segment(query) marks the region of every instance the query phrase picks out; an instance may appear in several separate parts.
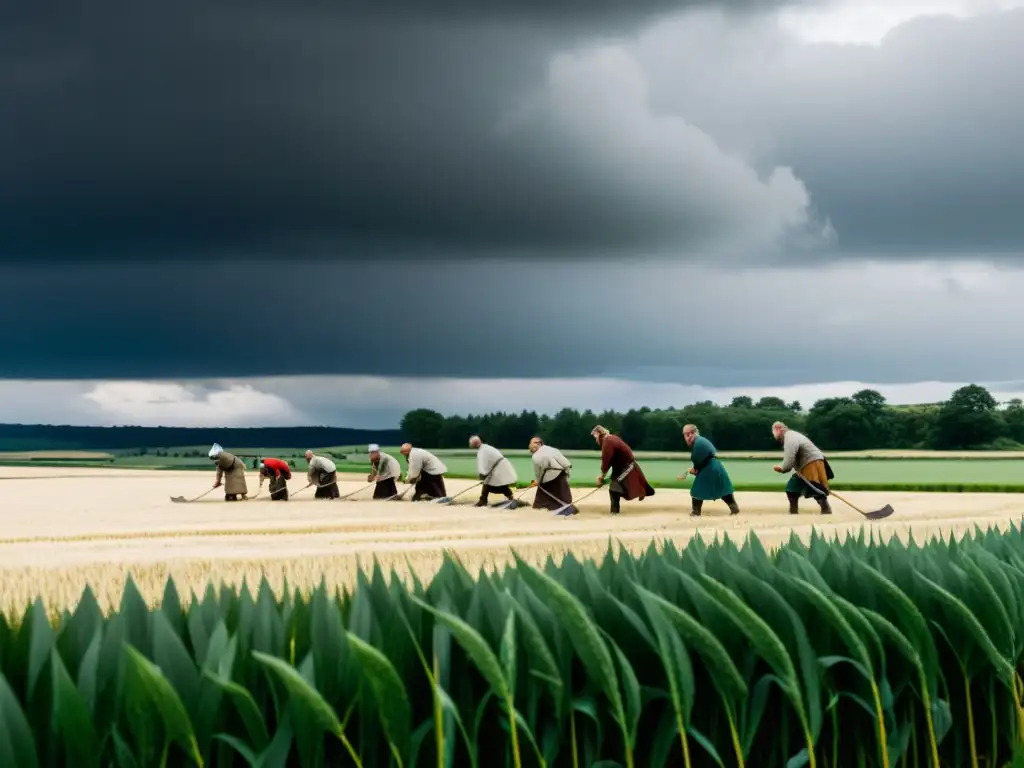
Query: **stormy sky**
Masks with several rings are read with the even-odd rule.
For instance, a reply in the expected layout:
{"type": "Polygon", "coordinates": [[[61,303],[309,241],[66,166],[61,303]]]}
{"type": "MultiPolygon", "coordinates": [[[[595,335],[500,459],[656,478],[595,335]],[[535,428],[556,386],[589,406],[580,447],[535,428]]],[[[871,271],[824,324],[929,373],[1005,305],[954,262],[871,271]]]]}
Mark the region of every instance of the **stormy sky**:
{"type": "Polygon", "coordinates": [[[388,426],[406,409],[425,403],[441,410],[681,405],[690,400],[782,391],[810,400],[868,382],[898,399],[938,399],[962,381],[990,382],[998,392],[1016,393],[1024,368],[1014,351],[1024,340],[1024,145],[1018,135],[1024,120],[1024,4],[979,0],[772,3],[761,0],[640,0],[631,4],[446,0],[428,5],[407,0],[237,0],[158,2],[41,0],[0,8],[0,362],[1,420],[78,423],[317,423],[388,426]]]}

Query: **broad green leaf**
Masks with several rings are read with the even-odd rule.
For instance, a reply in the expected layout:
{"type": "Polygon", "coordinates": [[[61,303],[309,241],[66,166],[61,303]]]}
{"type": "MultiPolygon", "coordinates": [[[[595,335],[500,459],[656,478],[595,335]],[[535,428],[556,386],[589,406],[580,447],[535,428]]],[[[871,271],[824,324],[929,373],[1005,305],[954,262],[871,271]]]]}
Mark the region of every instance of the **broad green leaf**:
{"type": "Polygon", "coordinates": [[[229,734],[221,733],[213,734],[213,738],[229,745],[233,749],[245,758],[247,765],[251,768],[261,768],[261,761],[259,756],[253,751],[251,747],[235,737],[229,734]]]}
{"type": "Polygon", "coordinates": [[[981,649],[988,661],[997,671],[998,678],[1006,685],[1010,686],[1014,671],[1012,665],[998,650],[977,618],[957,597],[920,573],[915,571],[915,576],[940,603],[948,609],[950,617],[955,617],[960,636],[965,642],[969,638],[981,649]]]}
{"type": "Polygon", "coordinates": [[[144,701],[153,707],[159,718],[166,740],[179,742],[190,757],[202,768],[203,764],[194,732],[184,705],[161,670],[130,645],[124,645],[124,651],[129,675],[126,681],[127,689],[139,704],[144,701]]]}
{"type": "Polygon", "coordinates": [[[6,678],[0,673],[0,759],[0,765],[12,768],[38,768],[39,762],[30,724],[6,678]]]}
{"type": "Polygon", "coordinates": [[[37,599],[31,607],[30,632],[30,648],[28,662],[27,695],[30,700],[33,696],[36,686],[39,682],[44,665],[50,660],[54,641],[54,635],[46,609],[41,600],[37,599]]]}
{"type": "Polygon", "coordinates": [[[100,742],[91,718],[89,710],[56,651],[52,650],[51,661],[53,696],[53,720],[62,739],[69,761],[82,768],[90,768],[100,765],[100,742]]]}
{"type": "Polygon", "coordinates": [[[679,636],[671,627],[663,609],[654,595],[637,585],[636,590],[643,604],[652,626],[667,679],[673,707],[676,715],[676,726],[681,739],[686,739],[695,695],[693,673],[689,656],[679,636]]]}
{"type": "Polygon", "coordinates": [[[417,598],[413,598],[422,608],[430,613],[441,623],[450,630],[456,640],[473,662],[489,685],[494,694],[503,702],[510,701],[511,693],[500,662],[484,638],[471,626],[456,616],[436,609],[417,598]]]}
{"type": "Polygon", "coordinates": [[[198,706],[200,685],[198,672],[194,662],[163,610],[159,610],[152,613],[153,661],[171,684],[184,705],[190,719],[195,717],[198,706]]]}
{"type": "Polygon", "coordinates": [[[203,675],[230,697],[246,729],[252,746],[257,753],[265,749],[270,739],[263,715],[247,689],[208,670],[203,675]]]}
{"type": "Polygon", "coordinates": [[[333,735],[340,740],[352,757],[356,753],[347,737],[334,710],[298,671],[282,659],[253,650],[253,657],[281,682],[287,691],[297,714],[304,725],[312,726],[333,735]]]}
{"type": "Polygon", "coordinates": [[[368,680],[378,706],[378,713],[393,754],[400,767],[409,761],[411,717],[411,707],[404,684],[391,662],[379,651],[353,635],[347,635],[348,643],[358,657],[362,671],[368,680]]]}
{"type": "Polygon", "coordinates": [[[529,585],[553,610],[564,627],[572,645],[588,673],[600,687],[610,703],[616,720],[627,735],[626,716],[615,670],[615,666],[610,650],[603,640],[597,627],[583,605],[564,587],[549,576],[536,570],[516,555],[516,561],[522,576],[529,585]]]}

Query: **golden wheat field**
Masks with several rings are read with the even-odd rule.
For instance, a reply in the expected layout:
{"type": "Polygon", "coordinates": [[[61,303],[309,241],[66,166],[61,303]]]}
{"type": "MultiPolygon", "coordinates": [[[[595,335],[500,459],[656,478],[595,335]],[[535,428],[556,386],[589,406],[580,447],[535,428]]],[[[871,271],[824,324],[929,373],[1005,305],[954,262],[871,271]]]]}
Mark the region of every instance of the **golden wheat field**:
{"type": "MultiPolygon", "coordinates": [[[[0,468],[0,581],[0,610],[19,614],[38,595],[52,608],[73,607],[86,584],[90,584],[105,607],[117,602],[129,571],[149,601],[158,601],[167,577],[172,575],[182,595],[202,591],[208,581],[255,585],[263,574],[277,590],[285,578],[294,587],[307,588],[326,578],[329,584],[352,585],[359,562],[370,563],[375,555],[384,566],[406,574],[411,566],[425,581],[440,564],[443,550],[452,550],[471,571],[505,563],[512,549],[535,563],[570,550],[580,556],[598,556],[606,550],[609,537],[634,550],[668,538],[682,544],[697,532],[706,537],[727,534],[739,542],[751,530],[768,546],[788,538],[792,530],[806,539],[814,525],[825,534],[856,532],[865,524],[859,514],[835,500],[833,517],[823,518],[812,501],[804,501],[800,517],[789,516],[783,494],[749,493],[737,495],[743,513],[731,518],[721,502],[706,504],[702,518],[689,518],[689,496],[686,490],[662,490],[642,502],[624,502],[622,516],[610,517],[604,489],[583,500],[576,518],[555,517],[545,511],[522,507],[514,511],[472,507],[479,494],[475,488],[460,496],[452,506],[427,503],[365,501],[371,488],[345,501],[315,500],[309,488],[287,502],[270,502],[264,493],[245,502],[225,503],[220,489],[191,504],[171,503],[170,496],[196,497],[210,487],[214,473],[90,469],[0,468]]],[[[882,536],[921,537],[993,524],[1001,527],[1024,516],[1024,498],[1011,494],[850,493],[843,496],[867,511],[891,502],[897,513],[881,523],[866,523],[882,536]]],[[[362,476],[341,476],[343,495],[366,486],[362,476]]],[[[470,487],[471,481],[449,480],[450,495],[470,487]]],[[[306,484],[301,472],[289,484],[293,493],[306,484]]],[[[250,494],[255,493],[259,478],[249,473],[250,494]]],[[[574,489],[576,499],[588,489],[574,489]]],[[[522,498],[532,503],[532,489],[522,498]]]]}

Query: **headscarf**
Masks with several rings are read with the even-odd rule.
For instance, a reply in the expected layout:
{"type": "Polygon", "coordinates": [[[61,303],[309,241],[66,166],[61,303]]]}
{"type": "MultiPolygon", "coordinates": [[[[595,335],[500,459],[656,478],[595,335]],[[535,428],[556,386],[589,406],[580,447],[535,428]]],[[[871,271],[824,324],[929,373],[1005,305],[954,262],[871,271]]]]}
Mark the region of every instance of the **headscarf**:
{"type": "Polygon", "coordinates": [[[214,459],[218,457],[223,451],[223,448],[219,444],[215,443],[212,447],[208,454],[209,458],[214,459]]]}

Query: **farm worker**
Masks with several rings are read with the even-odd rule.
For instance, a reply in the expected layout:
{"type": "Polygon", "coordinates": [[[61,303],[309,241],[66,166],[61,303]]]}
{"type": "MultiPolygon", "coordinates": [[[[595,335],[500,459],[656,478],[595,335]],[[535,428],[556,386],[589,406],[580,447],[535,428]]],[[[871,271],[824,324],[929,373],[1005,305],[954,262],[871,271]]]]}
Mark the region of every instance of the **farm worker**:
{"type": "Polygon", "coordinates": [[[655,492],[646,479],[629,446],[620,438],[613,435],[601,425],[596,425],[591,433],[601,449],[601,473],[597,478],[597,486],[602,486],[605,482],[605,475],[611,468],[612,474],[609,490],[611,505],[610,511],[612,515],[620,513],[620,499],[631,500],[635,498],[641,501],[648,496],[653,496],[655,492]]]}
{"type": "Polygon", "coordinates": [[[234,455],[224,450],[220,445],[215,443],[208,454],[209,458],[214,461],[217,470],[215,482],[212,488],[219,488],[224,480],[225,501],[231,501],[244,500],[247,495],[247,487],[245,473],[246,468],[244,462],[234,455]]]}
{"type": "Polygon", "coordinates": [[[287,481],[291,479],[291,471],[286,461],[276,458],[266,458],[259,464],[260,490],[266,478],[270,478],[269,487],[271,500],[280,500],[287,501],[289,497],[287,485],[287,481]]]}
{"type": "MultiPolygon", "coordinates": [[[[557,449],[544,443],[540,437],[536,436],[530,440],[529,449],[531,453],[535,478],[530,485],[538,487],[532,507],[554,511],[572,503],[572,495],[568,480],[572,465],[570,461],[557,449]]],[[[578,514],[578,510],[573,506],[569,506],[562,514],[566,516],[578,514]]]]}
{"type": "Polygon", "coordinates": [[[307,479],[309,483],[316,485],[315,498],[338,498],[340,494],[337,483],[336,464],[324,456],[314,455],[312,451],[307,450],[304,455],[308,463],[307,479]]]}
{"type": "Polygon", "coordinates": [[[517,474],[511,462],[506,459],[498,449],[486,443],[479,436],[473,435],[469,441],[469,446],[477,450],[477,458],[478,478],[483,482],[481,495],[475,506],[482,507],[487,505],[489,494],[494,493],[502,495],[510,501],[513,497],[511,486],[517,482],[517,474]]]}
{"type": "Polygon", "coordinates": [[[376,483],[372,499],[382,499],[389,500],[395,498],[398,494],[396,482],[401,477],[401,467],[397,459],[386,453],[382,452],[378,444],[371,444],[368,449],[371,466],[371,470],[366,481],[376,483]]]}
{"type": "Polygon", "coordinates": [[[682,431],[684,440],[691,450],[690,458],[693,466],[687,472],[695,477],[690,489],[691,501],[691,516],[700,516],[704,501],[721,499],[726,502],[731,515],[739,514],[740,510],[734,498],[734,489],[727,471],[722,463],[717,457],[716,449],[709,439],[700,435],[698,428],[692,424],[686,424],[682,431]]]}
{"type": "Polygon", "coordinates": [[[418,501],[425,498],[443,499],[447,494],[443,475],[447,471],[447,467],[433,454],[423,449],[415,448],[409,443],[404,443],[400,449],[401,454],[406,457],[408,464],[405,483],[415,485],[412,501],[418,501]]]}
{"type": "Polygon", "coordinates": [[[800,498],[816,498],[823,515],[832,513],[827,497],[829,480],[835,477],[823,453],[808,437],[787,427],[783,422],[775,422],[772,426],[773,437],[783,445],[784,454],[782,464],[772,467],[776,472],[783,473],[796,469],[805,480],[801,480],[796,474],[790,477],[785,489],[788,500],[790,514],[798,514],[798,503],[800,498]]]}

